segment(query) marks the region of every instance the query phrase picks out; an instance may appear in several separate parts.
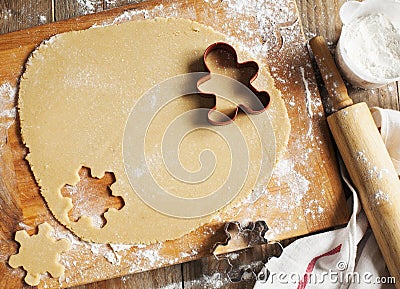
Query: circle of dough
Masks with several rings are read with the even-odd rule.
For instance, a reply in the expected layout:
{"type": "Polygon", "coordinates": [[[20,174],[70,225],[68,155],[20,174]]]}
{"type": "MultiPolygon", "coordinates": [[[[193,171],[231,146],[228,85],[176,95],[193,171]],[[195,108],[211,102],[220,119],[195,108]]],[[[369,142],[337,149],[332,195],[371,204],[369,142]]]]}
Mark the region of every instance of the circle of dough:
{"type": "MultiPolygon", "coordinates": [[[[31,54],[20,82],[19,99],[19,108],[23,141],[29,149],[27,159],[50,210],[57,219],[84,240],[102,243],[147,243],[179,238],[213,219],[217,213],[223,218],[229,215],[229,209],[250,194],[254,188],[258,172],[257,167],[259,146],[250,147],[249,181],[245,183],[235,200],[219,212],[205,217],[190,219],[176,218],[159,213],[143,203],[130,186],[124,168],[121,145],[126,121],[132,108],[139,97],[156,84],[171,77],[184,73],[205,70],[201,61],[205,49],[211,44],[220,41],[226,41],[237,48],[240,63],[250,58],[225,36],[204,25],[186,19],[156,19],[139,21],[60,34],[43,43],[31,54]],[[125,205],[120,210],[110,209],[104,215],[107,221],[103,228],[94,227],[91,217],[83,216],[76,222],[69,220],[68,213],[73,205],[71,199],[62,196],[60,189],[67,184],[74,185],[79,181],[78,172],[82,166],[90,168],[93,177],[101,177],[107,172],[114,172],[116,180],[111,187],[113,195],[123,197],[125,205]]],[[[267,112],[272,123],[273,131],[266,131],[269,137],[276,139],[278,157],[287,144],[290,127],[286,110],[279,91],[274,88],[273,81],[266,68],[261,66],[259,75],[253,85],[258,89],[267,90],[271,96],[271,104],[267,112]]],[[[246,130],[246,121],[244,116],[242,122],[246,130]]],[[[267,180],[262,185],[267,186],[267,180]]]]}

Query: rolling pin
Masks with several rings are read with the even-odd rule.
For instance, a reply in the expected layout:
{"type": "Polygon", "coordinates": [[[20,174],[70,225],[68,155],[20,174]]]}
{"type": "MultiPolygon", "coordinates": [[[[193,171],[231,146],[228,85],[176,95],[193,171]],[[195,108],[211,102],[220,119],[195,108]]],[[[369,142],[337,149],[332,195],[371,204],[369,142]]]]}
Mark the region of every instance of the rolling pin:
{"type": "Polygon", "coordinates": [[[310,40],[310,46],[324,81],[329,96],[332,101],[335,112],[327,117],[328,124],[351,179],[356,188],[364,210],[390,273],[396,280],[396,288],[400,289],[400,181],[393,164],[366,103],[354,104],[348,95],[347,90],[323,37],[318,36],[310,40]]]}

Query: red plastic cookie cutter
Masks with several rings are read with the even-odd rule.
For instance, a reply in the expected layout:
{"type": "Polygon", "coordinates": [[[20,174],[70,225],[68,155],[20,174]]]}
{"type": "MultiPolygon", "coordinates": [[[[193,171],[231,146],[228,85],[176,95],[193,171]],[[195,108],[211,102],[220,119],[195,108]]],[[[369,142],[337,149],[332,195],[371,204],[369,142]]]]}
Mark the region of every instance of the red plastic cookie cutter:
{"type": "MultiPolygon", "coordinates": [[[[229,44],[222,42],[218,42],[210,45],[204,52],[203,59],[206,69],[209,74],[199,80],[197,84],[198,89],[203,96],[214,98],[214,107],[211,108],[208,114],[208,121],[214,125],[225,125],[233,122],[237,116],[240,110],[241,110],[248,114],[258,114],[264,112],[268,107],[270,103],[270,96],[268,92],[264,91],[259,91],[253,87],[252,82],[257,78],[259,70],[258,64],[254,61],[248,61],[240,63],[239,64],[236,50],[229,44]],[[218,111],[218,96],[211,92],[204,91],[199,87],[206,82],[211,80],[214,73],[213,68],[208,65],[208,58],[212,53],[216,53],[221,58],[216,60],[217,66],[221,62],[231,62],[230,65],[232,65],[238,70],[254,70],[254,72],[249,76],[247,80],[238,80],[251,91],[248,95],[252,95],[253,100],[246,100],[254,103],[247,103],[237,102],[236,108],[227,114],[223,112],[219,112],[225,116],[223,118],[215,119],[213,117],[213,112],[218,111]]],[[[227,71],[222,64],[220,69],[227,71]]]]}

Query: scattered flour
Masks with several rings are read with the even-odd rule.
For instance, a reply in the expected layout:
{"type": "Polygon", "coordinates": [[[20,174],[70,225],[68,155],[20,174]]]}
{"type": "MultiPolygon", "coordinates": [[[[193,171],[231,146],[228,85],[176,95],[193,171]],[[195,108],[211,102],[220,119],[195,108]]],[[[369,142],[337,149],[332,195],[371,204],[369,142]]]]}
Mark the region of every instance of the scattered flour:
{"type": "Polygon", "coordinates": [[[52,232],[54,238],[57,239],[66,239],[70,241],[72,248],[83,245],[83,242],[81,241],[74,235],[69,231],[65,230],[58,230],[58,228],[54,228],[56,229],[52,232]]]}
{"type": "Polygon", "coordinates": [[[204,275],[199,278],[195,280],[184,281],[184,288],[191,288],[193,287],[207,289],[217,289],[222,288],[231,282],[228,277],[221,273],[217,272],[211,275],[204,275]]]}
{"type": "Polygon", "coordinates": [[[305,88],[306,100],[306,104],[307,112],[309,117],[312,118],[314,114],[312,108],[312,104],[311,93],[309,89],[309,84],[305,77],[305,71],[304,67],[300,67],[300,71],[302,78],[303,83],[305,88]]]}
{"type": "Polygon", "coordinates": [[[291,159],[285,159],[278,162],[275,169],[275,174],[278,178],[277,182],[282,182],[287,185],[292,193],[291,199],[293,200],[295,205],[300,205],[302,199],[309,189],[309,185],[310,183],[303,175],[296,171],[294,163],[291,159]]]}
{"type": "Polygon", "coordinates": [[[15,99],[17,88],[10,85],[10,83],[7,82],[0,85],[0,118],[4,118],[15,119],[16,116],[15,99]]]}
{"type": "Polygon", "coordinates": [[[105,0],[105,2],[107,6],[108,7],[116,4],[117,0],[105,0]]]}
{"type": "Polygon", "coordinates": [[[47,17],[44,15],[40,15],[39,18],[40,24],[44,24],[47,23],[47,17]]]}
{"type": "Polygon", "coordinates": [[[180,254],[179,254],[181,258],[186,258],[196,256],[198,253],[198,251],[194,249],[192,249],[191,252],[187,253],[188,252],[180,252],[180,254]]]}
{"type": "Polygon", "coordinates": [[[77,0],[77,4],[79,5],[80,13],[85,15],[88,14],[93,13],[97,11],[99,6],[101,7],[102,3],[102,1],[98,0],[77,0]]]}
{"type": "Polygon", "coordinates": [[[21,229],[24,230],[28,231],[34,228],[28,225],[23,222],[19,222],[19,224],[18,224],[21,229]]]}
{"type": "Polygon", "coordinates": [[[7,139],[7,132],[8,128],[12,125],[15,120],[16,116],[15,100],[17,89],[7,82],[0,85],[0,148],[6,143],[7,139]]]}
{"type": "Polygon", "coordinates": [[[111,252],[109,251],[104,253],[104,256],[107,260],[108,261],[112,264],[115,265],[119,265],[121,260],[121,256],[115,253],[116,252],[111,252]]]}
{"type": "Polygon", "coordinates": [[[13,15],[12,10],[10,9],[4,9],[0,10],[0,20],[5,19],[3,20],[7,20],[10,19],[13,15]]]}
{"type": "Polygon", "coordinates": [[[172,3],[171,5],[167,6],[160,4],[156,6],[151,9],[137,9],[125,11],[124,13],[117,17],[110,23],[103,23],[103,26],[111,25],[132,20],[141,19],[150,19],[158,17],[179,17],[179,10],[183,4],[179,3],[172,3]]]}
{"type": "Polygon", "coordinates": [[[390,200],[389,195],[379,190],[380,191],[377,191],[374,195],[375,202],[378,206],[379,205],[383,203],[390,203],[390,200]]]}
{"type": "Polygon", "coordinates": [[[311,93],[309,89],[309,83],[305,76],[305,71],[304,67],[300,67],[300,71],[302,79],[303,84],[305,89],[306,105],[307,112],[309,119],[308,124],[308,130],[306,134],[307,139],[308,138],[312,138],[313,137],[312,133],[313,125],[313,120],[312,120],[314,115],[313,108],[312,109],[313,104],[312,97],[311,93]]]}
{"type": "MultiPolygon", "coordinates": [[[[92,243],[80,240],[79,238],[74,235],[69,231],[65,230],[57,230],[57,229],[53,232],[55,239],[67,239],[71,242],[73,249],[80,250],[78,247],[82,248],[89,249],[93,255],[103,256],[107,261],[114,265],[120,265],[124,255],[120,252],[125,252],[130,250],[135,245],[113,244],[102,244],[92,243]]],[[[69,267],[71,262],[65,259],[62,260],[67,267],[69,267]]],[[[72,260],[72,265],[76,266],[76,260],[72,260]]],[[[68,256],[66,255],[62,257],[68,258],[68,256]]]]}
{"type": "Polygon", "coordinates": [[[129,250],[133,247],[133,245],[117,244],[110,244],[110,246],[113,250],[114,252],[118,252],[122,251],[129,250]]]}
{"type": "Polygon", "coordinates": [[[310,218],[314,220],[318,220],[321,218],[321,214],[323,214],[325,210],[319,203],[319,200],[311,200],[307,205],[307,206],[304,211],[304,214],[309,216],[310,218]]]}
{"type": "Polygon", "coordinates": [[[176,3],[166,5],[160,4],[150,9],[137,9],[126,11],[111,22],[103,23],[102,26],[110,25],[136,19],[151,19],[157,17],[183,17],[195,20],[198,13],[203,14],[203,17],[209,20],[213,27],[222,32],[237,31],[236,36],[231,36],[233,43],[242,43],[241,48],[257,59],[265,57],[271,49],[279,50],[286,42],[290,42],[293,38],[293,29],[299,29],[299,27],[294,25],[298,22],[294,0],[279,0],[275,5],[271,5],[268,1],[258,0],[204,0],[209,5],[214,6],[224,10],[227,19],[222,19],[214,11],[213,7],[204,9],[204,11],[195,11],[193,7],[176,3]],[[240,22],[235,20],[239,17],[243,18],[240,22]]]}
{"type": "Polygon", "coordinates": [[[358,151],[356,154],[356,159],[358,160],[365,165],[365,167],[368,171],[368,172],[371,177],[375,177],[379,179],[383,179],[381,178],[385,175],[383,174],[388,174],[390,170],[386,168],[379,168],[375,166],[371,163],[367,157],[365,152],[363,151],[358,151]]]}
{"type": "Polygon", "coordinates": [[[149,249],[145,249],[135,252],[135,260],[130,266],[129,273],[133,273],[143,271],[144,268],[152,268],[157,262],[157,265],[163,264],[167,265],[168,264],[178,263],[178,258],[171,258],[160,256],[160,251],[162,247],[162,243],[158,243],[157,245],[149,249]]]}

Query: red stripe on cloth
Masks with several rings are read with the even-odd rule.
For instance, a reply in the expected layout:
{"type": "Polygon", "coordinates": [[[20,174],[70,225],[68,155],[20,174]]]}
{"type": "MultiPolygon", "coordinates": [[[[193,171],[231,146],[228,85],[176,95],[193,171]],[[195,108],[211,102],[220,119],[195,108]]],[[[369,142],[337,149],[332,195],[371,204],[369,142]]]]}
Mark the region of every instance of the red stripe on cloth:
{"type": "Polygon", "coordinates": [[[302,280],[299,283],[297,289],[305,289],[309,281],[310,275],[314,269],[315,266],[317,261],[321,258],[327,256],[333,255],[339,253],[341,249],[342,245],[342,243],[335,248],[326,253],[323,254],[315,257],[310,261],[308,265],[305,273],[302,280]]]}

